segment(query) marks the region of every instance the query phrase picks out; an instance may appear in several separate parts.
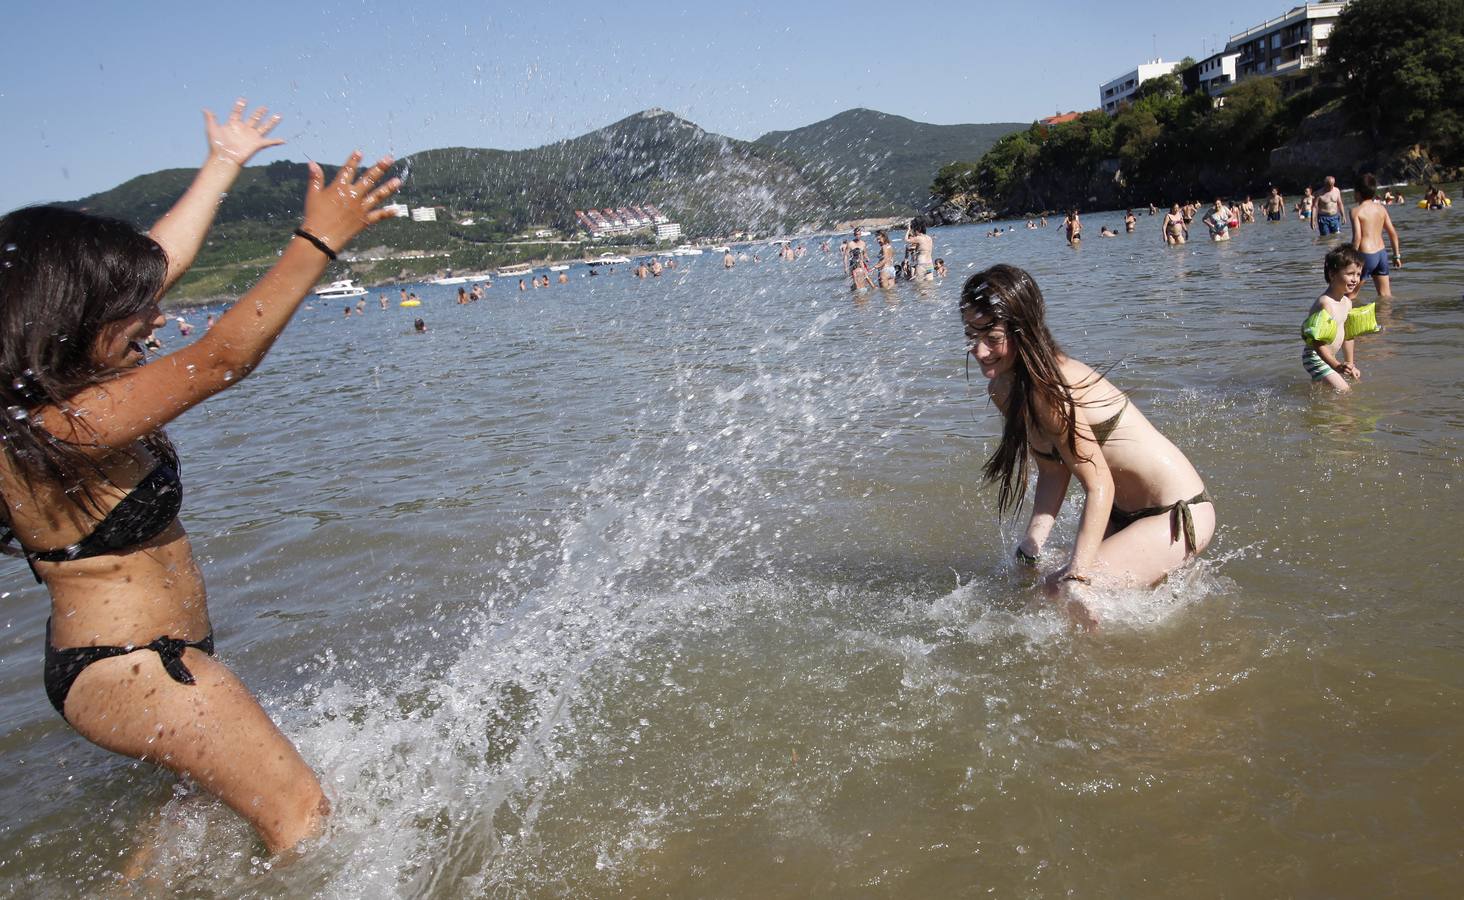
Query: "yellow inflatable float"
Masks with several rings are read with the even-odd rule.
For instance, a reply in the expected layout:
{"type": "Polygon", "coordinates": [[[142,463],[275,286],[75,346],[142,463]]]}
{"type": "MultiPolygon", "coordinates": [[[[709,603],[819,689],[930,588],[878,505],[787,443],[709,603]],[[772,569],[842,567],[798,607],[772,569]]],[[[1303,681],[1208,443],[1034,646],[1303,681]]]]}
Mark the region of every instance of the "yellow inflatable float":
{"type": "Polygon", "coordinates": [[[417,307],[421,305],[421,301],[418,299],[408,299],[400,302],[400,307],[417,307]]]}

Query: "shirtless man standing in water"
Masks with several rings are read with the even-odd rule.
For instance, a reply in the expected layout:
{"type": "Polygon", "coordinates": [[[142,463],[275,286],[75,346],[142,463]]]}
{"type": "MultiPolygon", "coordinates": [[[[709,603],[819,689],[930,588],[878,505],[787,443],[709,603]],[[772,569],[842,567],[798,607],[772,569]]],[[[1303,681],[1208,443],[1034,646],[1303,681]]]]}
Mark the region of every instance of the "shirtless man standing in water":
{"type": "Polygon", "coordinates": [[[1313,214],[1311,218],[1311,227],[1323,237],[1339,233],[1342,221],[1347,215],[1345,201],[1336,185],[1335,177],[1329,175],[1324,179],[1324,191],[1315,197],[1313,203],[1313,214]]]}
{"type": "Polygon", "coordinates": [[[1277,187],[1272,186],[1264,207],[1268,221],[1275,222],[1281,221],[1285,210],[1285,199],[1277,187]]]}

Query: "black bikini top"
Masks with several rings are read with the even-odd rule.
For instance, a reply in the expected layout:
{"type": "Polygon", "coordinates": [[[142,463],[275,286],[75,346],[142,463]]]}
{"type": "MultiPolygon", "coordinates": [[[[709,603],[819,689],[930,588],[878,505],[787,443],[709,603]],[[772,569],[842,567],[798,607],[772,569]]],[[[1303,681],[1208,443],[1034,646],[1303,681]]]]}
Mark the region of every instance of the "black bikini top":
{"type": "MultiPolygon", "coordinates": [[[[87,558],[114,552],[143,544],[165,531],[180,512],[182,500],[182,486],[175,462],[165,461],[160,463],[129,492],[96,526],[90,533],[77,542],[59,549],[35,551],[21,547],[23,555],[30,561],[62,562],[87,558]]],[[[6,530],[0,537],[0,544],[7,544],[16,539],[13,530],[6,530]]]]}

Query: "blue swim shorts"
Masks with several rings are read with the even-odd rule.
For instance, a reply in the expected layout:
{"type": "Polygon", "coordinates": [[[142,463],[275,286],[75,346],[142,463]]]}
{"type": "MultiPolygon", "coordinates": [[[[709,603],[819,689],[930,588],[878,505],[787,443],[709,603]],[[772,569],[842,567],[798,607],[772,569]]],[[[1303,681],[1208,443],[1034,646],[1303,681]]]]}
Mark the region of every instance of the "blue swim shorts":
{"type": "Polygon", "coordinates": [[[1390,272],[1389,261],[1389,256],[1385,248],[1375,252],[1363,254],[1364,262],[1361,276],[1364,280],[1374,275],[1389,276],[1390,272]]]}
{"type": "Polygon", "coordinates": [[[1340,215],[1333,215],[1319,214],[1316,218],[1317,229],[1320,236],[1325,236],[1340,233],[1340,215]]]}

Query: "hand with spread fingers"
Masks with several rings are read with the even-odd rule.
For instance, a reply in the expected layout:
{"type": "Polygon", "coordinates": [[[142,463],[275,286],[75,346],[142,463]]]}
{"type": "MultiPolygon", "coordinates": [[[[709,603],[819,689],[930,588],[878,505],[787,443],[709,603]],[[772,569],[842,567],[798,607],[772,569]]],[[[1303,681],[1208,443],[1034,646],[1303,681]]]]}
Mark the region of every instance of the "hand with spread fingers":
{"type": "Polygon", "coordinates": [[[229,117],[222,123],[218,122],[211,110],[204,110],[207,141],[210,155],[243,166],[258,150],[286,143],[281,139],[267,137],[282,119],[278,114],[265,119],[269,110],[261,105],[247,120],[243,117],[248,104],[243,97],[235,101],[229,117]]]}
{"type": "Polygon", "coordinates": [[[363,173],[356,174],[363,155],[356,150],[328,183],[320,166],[314,162],[309,163],[310,176],[309,185],[304,202],[305,210],[303,230],[316,237],[333,251],[339,252],[357,235],[371,225],[390,217],[392,213],[379,207],[401,187],[401,181],[398,177],[379,183],[393,162],[392,156],[384,156],[363,173]]]}

